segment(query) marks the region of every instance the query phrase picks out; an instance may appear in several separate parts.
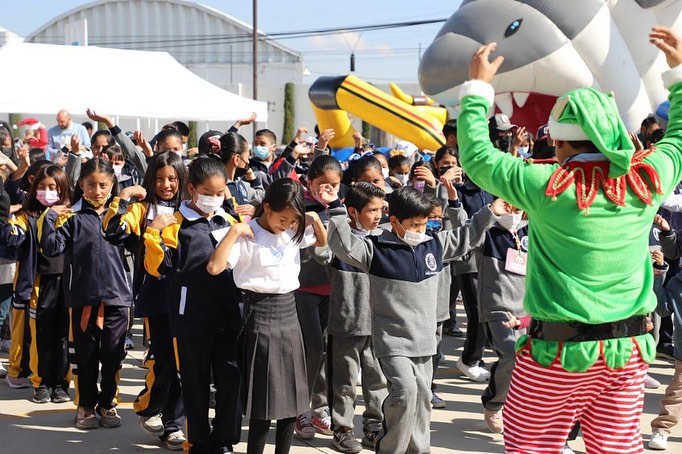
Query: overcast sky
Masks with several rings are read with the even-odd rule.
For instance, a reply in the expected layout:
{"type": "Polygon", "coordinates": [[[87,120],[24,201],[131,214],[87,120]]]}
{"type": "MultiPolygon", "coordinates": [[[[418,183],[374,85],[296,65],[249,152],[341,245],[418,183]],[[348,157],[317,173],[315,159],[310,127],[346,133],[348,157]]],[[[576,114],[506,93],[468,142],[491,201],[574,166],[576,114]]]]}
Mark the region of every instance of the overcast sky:
{"type": "MultiPolygon", "coordinates": [[[[351,32],[327,36],[282,40],[283,44],[303,53],[305,65],[311,74],[310,80],[322,75],[348,74],[351,49],[355,47],[357,75],[370,81],[380,82],[395,81],[416,81],[420,46],[425,49],[443,24],[434,24],[414,27],[359,33],[351,32]]],[[[258,0],[258,28],[268,33],[285,31],[369,25],[419,20],[448,18],[460,4],[460,0],[433,0],[423,3],[413,0],[346,0],[342,1],[298,0],[293,1],[271,0],[258,0]]],[[[13,0],[1,2],[0,26],[21,36],[25,36],[57,16],[78,7],[92,2],[80,0],[13,0]]],[[[248,24],[252,24],[252,2],[245,0],[205,0],[198,2],[220,10],[248,24]]]]}

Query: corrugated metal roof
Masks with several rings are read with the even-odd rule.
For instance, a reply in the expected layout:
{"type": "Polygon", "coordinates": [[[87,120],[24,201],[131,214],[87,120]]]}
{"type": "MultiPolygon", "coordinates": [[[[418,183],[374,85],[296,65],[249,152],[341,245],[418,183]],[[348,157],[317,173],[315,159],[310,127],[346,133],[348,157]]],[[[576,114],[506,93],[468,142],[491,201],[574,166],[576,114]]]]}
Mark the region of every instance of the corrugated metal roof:
{"type": "MultiPolygon", "coordinates": [[[[73,9],[53,19],[26,37],[26,42],[64,44],[64,25],[70,22],[87,19],[89,44],[104,47],[144,50],[162,50],[170,53],[182,64],[212,64],[251,64],[251,26],[216,9],[190,1],[176,0],[99,0],[73,9]]],[[[259,41],[259,62],[301,62],[301,54],[273,40],[259,41]]],[[[259,30],[263,40],[268,35],[259,30]]]]}

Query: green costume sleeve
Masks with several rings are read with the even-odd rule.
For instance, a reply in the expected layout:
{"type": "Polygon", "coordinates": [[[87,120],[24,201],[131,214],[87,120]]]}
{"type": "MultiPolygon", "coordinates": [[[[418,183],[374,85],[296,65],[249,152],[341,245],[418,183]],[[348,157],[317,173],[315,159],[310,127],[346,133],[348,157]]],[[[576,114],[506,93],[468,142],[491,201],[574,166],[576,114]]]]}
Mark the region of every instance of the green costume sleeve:
{"type": "Polygon", "coordinates": [[[488,124],[486,113],[490,107],[489,100],[472,92],[473,96],[467,96],[462,98],[462,110],[458,118],[458,144],[461,165],[468,176],[474,183],[489,192],[532,214],[552,200],[544,195],[547,183],[557,165],[534,165],[495,148],[489,139],[488,124]]]}

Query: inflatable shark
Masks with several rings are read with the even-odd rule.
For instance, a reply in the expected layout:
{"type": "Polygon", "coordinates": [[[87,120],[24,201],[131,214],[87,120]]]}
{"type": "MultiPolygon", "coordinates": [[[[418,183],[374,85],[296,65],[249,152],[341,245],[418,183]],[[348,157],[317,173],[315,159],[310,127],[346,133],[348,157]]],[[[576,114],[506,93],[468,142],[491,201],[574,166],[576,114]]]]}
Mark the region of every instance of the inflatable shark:
{"type": "Polygon", "coordinates": [[[496,55],[503,55],[506,59],[492,83],[496,89],[496,109],[506,114],[517,124],[535,126],[546,122],[554,99],[572,88],[590,87],[615,94],[620,113],[629,129],[637,130],[643,118],[655,110],[668,97],[660,76],[668,68],[662,55],[647,39],[652,26],[658,24],[682,30],[682,0],[464,0],[461,6],[447,21],[423,55],[419,69],[419,81],[424,93],[457,112],[459,86],[468,79],[468,66],[475,51],[484,43],[497,42],[496,55]]]}

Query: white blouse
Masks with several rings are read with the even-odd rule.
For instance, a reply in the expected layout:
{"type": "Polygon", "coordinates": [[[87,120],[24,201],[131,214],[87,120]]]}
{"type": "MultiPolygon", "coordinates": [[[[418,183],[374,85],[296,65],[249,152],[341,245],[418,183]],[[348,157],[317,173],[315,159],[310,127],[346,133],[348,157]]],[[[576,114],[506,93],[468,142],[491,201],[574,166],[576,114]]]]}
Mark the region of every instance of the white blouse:
{"type": "Polygon", "coordinates": [[[300,286],[298,278],[300,270],[300,254],[299,249],[308,248],[317,242],[312,225],[306,227],[304,236],[300,243],[294,242],[295,231],[291,229],[277,235],[267,231],[257,223],[257,219],[253,219],[249,223],[254,233],[254,238],[240,237],[235,243],[228,258],[228,268],[233,269],[234,281],[238,288],[259,293],[285,294],[295,290],[300,286]]]}

